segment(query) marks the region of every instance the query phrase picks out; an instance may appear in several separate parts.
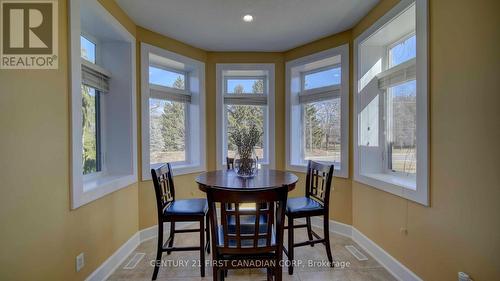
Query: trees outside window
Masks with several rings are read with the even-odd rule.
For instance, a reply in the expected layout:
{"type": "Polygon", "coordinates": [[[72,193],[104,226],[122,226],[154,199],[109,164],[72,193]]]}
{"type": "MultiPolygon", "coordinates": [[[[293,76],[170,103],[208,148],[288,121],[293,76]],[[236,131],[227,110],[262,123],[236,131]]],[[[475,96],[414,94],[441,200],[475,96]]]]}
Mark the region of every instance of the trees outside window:
{"type": "MultiPolygon", "coordinates": [[[[253,125],[256,127],[261,137],[255,149],[256,150],[256,154],[259,159],[263,159],[264,155],[263,148],[264,150],[264,115],[265,107],[253,105],[235,105],[229,104],[226,105],[227,117],[227,129],[228,151],[227,153],[228,157],[235,157],[235,155],[237,148],[232,139],[228,137],[235,129],[247,128],[247,130],[253,125]]],[[[252,85],[252,94],[260,94],[264,92],[264,85],[263,80],[255,80],[252,85]]],[[[244,94],[244,87],[241,83],[234,86],[232,93],[237,94],[244,94]]]]}
{"type": "MultiPolygon", "coordinates": [[[[186,160],[186,104],[182,102],[178,102],[166,99],[160,99],[150,98],[150,152],[151,164],[171,162],[181,162],[186,160]]],[[[178,75],[171,88],[184,90],[184,79],[178,75]]]]}

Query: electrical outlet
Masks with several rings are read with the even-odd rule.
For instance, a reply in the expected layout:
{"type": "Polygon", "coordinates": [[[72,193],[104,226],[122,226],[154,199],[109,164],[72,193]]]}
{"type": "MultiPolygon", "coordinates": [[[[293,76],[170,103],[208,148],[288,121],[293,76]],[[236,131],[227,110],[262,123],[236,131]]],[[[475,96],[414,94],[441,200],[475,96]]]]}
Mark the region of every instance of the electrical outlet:
{"type": "Polygon", "coordinates": [[[407,234],[408,236],[408,230],[406,228],[402,227],[401,226],[400,231],[401,234],[406,236],[407,234]]]}
{"type": "Polygon", "coordinates": [[[85,264],[84,253],[80,253],[76,258],[76,271],[78,272],[83,268],[85,264]]]}

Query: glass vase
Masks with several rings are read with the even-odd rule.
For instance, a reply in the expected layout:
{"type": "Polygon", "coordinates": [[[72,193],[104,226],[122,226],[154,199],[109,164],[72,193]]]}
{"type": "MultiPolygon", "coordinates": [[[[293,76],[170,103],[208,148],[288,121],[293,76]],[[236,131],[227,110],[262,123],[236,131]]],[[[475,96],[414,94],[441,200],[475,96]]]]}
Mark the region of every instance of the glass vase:
{"type": "Polygon", "coordinates": [[[236,152],[234,164],[234,167],[235,171],[239,177],[246,178],[254,177],[257,171],[257,158],[254,148],[249,156],[243,156],[236,152]]]}

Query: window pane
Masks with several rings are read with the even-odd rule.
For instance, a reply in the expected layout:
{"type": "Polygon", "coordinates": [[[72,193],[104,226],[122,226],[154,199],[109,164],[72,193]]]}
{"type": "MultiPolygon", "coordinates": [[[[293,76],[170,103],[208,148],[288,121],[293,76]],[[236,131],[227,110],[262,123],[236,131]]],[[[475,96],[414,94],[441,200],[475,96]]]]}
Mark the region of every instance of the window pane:
{"type": "Polygon", "coordinates": [[[227,79],[227,83],[226,87],[228,93],[241,94],[251,93],[254,94],[263,94],[264,92],[264,80],[262,79],[227,79]]]}
{"type": "Polygon", "coordinates": [[[402,63],[416,57],[416,39],[415,34],[400,43],[392,47],[389,51],[389,67],[392,67],[402,63]]]}
{"type": "Polygon", "coordinates": [[[82,36],[80,36],[81,40],[81,57],[92,63],[96,63],[96,56],[95,52],[96,50],[96,46],[95,44],[84,37],[82,36]]]}
{"type": "Polygon", "coordinates": [[[185,90],[185,75],[175,72],[155,67],[149,66],[149,83],[168,87],[178,89],[185,90]]]}
{"type": "Polygon", "coordinates": [[[415,80],[390,88],[388,92],[388,125],[389,161],[389,169],[399,172],[410,173],[416,173],[416,82],[415,80]]]}
{"type": "Polygon", "coordinates": [[[186,140],[185,121],[185,104],[183,103],[157,99],[150,99],[149,105],[150,115],[150,164],[173,162],[186,161],[186,155],[185,144],[186,140]]]}
{"type": "Polygon", "coordinates": [[[100,171],[101,169],[99,153],[100,151],[99,147],[100,143],[98,139],[99,125],[98,113],[99,105],[99,93],[93,88],[82,85],[82,126],[83,130],[82,135],[83,152],[82,150],[83,168],[83,175],[100,171]]]}
{"type": "Polygon", "coordinates": [[[341,71],[340,67],[336,67],[338,68],[333,68],[321,71],[308,74],[304,75],[304,90],[312,89],[340,84],[341,75],[341,71]]]}
{"type": "Polygon", "coordinates": [[[341,112],[340,97],[332,100],[313,103],[304,105],[304,116],[303,120],[304,124],[304,141],[305,147],[304,152],[305,160],[312,160],[336,162],[340,162],[341,152],[341,112]]]}
{"type": "Polygon", "coordinates": [[[237,150],[237,148],[230,137],[229,137],[235,128],[244,128],[249,129],[252,124],[255,125],[258,130],[261,134],[261,138],[256,147],[256,154],[259,159],[264,159],[264,149],[263,145],[264,141],[264,113],[265,107],[261,106],[245,105],[226,105],[227,113],[227,135],[226,135],[228,146],[228,150],[227,157],[234,157],[237,150]]]}

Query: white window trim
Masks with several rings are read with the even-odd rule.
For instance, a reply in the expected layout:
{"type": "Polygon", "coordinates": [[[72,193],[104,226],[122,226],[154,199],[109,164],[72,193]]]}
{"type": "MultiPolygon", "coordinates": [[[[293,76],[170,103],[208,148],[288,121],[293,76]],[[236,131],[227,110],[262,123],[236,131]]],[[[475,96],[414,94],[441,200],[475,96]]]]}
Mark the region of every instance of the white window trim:
{"type": "Polygon", "coordinates": [[[428,0],[402,0],[383,16],[354,40],[354,75],[353,88],[354,110],[353,114],[354,126],[354,180],[356,181],[416,202],[429,207],[429,187],[428,126],[429,122],[428,111],[428,0]],[[359,54],[359,44],[369,37],[412,4],[415,1],[416,14],[417,60],[416,62],[417,72],[417,167],[416,186],[403,178],[388,174],[360,174],[360,158],[358,144],[358,80],[360,76],[358,72],[359,54]]]}
{"type": "MultiPolygon", "coordinates": [[[[206,139],[205,106],[205,63],[192,59],[167,50],[156,47],[145,43],[141,43],[141,104],[142,112],[141,116],[142,122],[142,181],[151,180],[151,170],[152,166],[156,167],[161,164],[150,165],[150,155],[149,144],[150,140],[149,101],[150,95],[149,72],[149,54],[154,54],[183,64],[197,71],[198,75],[198,85],[192,85],[189,81],[191,77],[188,71],[182,71],[177,69],[165,68],[171,71],[173,71],[185,74],[185,81],[186,91],[160,86],[178,93],[187,94],[196,95],[198,100],[197,108],[199,119],[197,122],[185,122],[186,138],[186,160],[181,162],[172,162],[172,168],[175,175],[180,175],[201,172],[206,170],[206,139]],[[197,87],[196,94],[189,89],[193,86],[197,87]],[[199,135],[193,136],[192,131],[194,131],[199,135]],[[194,154],[193,149],[200,151],[194,154]],[[192,156],[196,154],[197,160],[192,156]]],[[[191,118],[189,106],[185,106],[186,110],[186,118],[191,118]]],[[[155,63],[153,66],[158,67],[155,63]]]]}
{"type": "Polygon", "coordinates": [[[329,70],[341,67],[341,64],[333,64],[335,65],[331,65],[307,71],[301,73],[301,94],[314,94],[314,93],[330,91],[338,89],[341,84],[342,84],[342,79],[340,84],[327,85],[327,86],[320,87],[308,89],[305,89],[305,76],[312,74],[329,70]]]}
{"type": "Polygon", "coordinates": [[[189,73],[186,71],[179,70],[174,68],[164,66],[156,64],[153,64],[149,65],[148,63],[148,67],[150,66],[156,68],[175,73],[180,74],[184,76],[184,84],[185,88],[183,89],[179,89],[171,87],[158,84],[150,84],[161,88],[164,88],[169,91],[177,93],[188,94],[190,94],[188,88],[189,90],[189,73]]]}
{"type": "MultiPolygon", "coordinates": [[[[82,125],[81,69],[81,52],[80,37],[82,34],[89,39],[89,35],[81,32],[80,13],[80,0],[71,0],[68,6],[70,17],[70,26],[69,30],[70,48],[71,102],[71,208],[74,209],[91,202],[111,193],[137,182],[137,138],[136,115],[136,66],[135,37],[124,27],[98,2],[94,1],[93,5],[98,5],[98,9],[99,17],[105,19],[110,26],[112,26],[115,31],[120,33],[130,44],[131,52],[131,101],[132,105],[131,112],[132,122],[131,126],[132,138],[131,153],[132,168],[130,174],[115,174],[101,173],[100,176],[92,177],[84,177],[82,163],[82,125]]],[[[101,55],[96,47],[96,62],[100,61],[101,55]]]]}
{"type": "MultiPolygon", "coordinates": [[[[226,87],[223,72],[229,70],[260,70],[267,71],[267,81],[264,82],[267,87],[267,109],[264,113],[266,119],[267,116],[267,121],[264,125],[265,138],[264,142],[265,152],[265,158],[261,164],[272,169],[275,168],[275,87],[275,66],[273,63],[253,64],[248,64],[244,63],[240,64],[222,64],[218,63],[216,66],[216,132],[217,137],[216,140],[217,145],[216,152],[217,169],[225,169],[226,161],[226,138],[225,140],[226,117],[227,113],[224,104],[224,94],[226,91],[226,87]]],[[[245,94],[245,96],[249,96],[249,94],[245,94]]],[[[263,76],[257,76],[261,78],[263,76]]]]}
{"type": "MultiPolygon", "coordinates": [[[[350,70],[349,65],[349,45],[345,44],[340,46],[317,53],[290,61],[286,63],[286,153],[286,169],[292,171],[305,173],[307,169],[307,161],[300,165],[292,162],[292,146],[291,142],[292,134],[291,122],[292,118],[292,89],[291,91],[292,68],[297,67],[339,55],[341,56],[341,81],[340,85],[335,85],[311,89],[304,91],[313,93],[340,89],[341,105],[341,159],[340,168],[336,164],[334,177],[349,178],[349,83],[349,74],[350,70]]],[[[317,68],[323,70],[338,67],[338,63],[327,67],[317,68]]],[[[304,75],[301,75],[301,89],[303,89],[303,83],[304,75]]],[[[301,91],[294,94],[299,95],[301,91]]],[[[306,72],[311,73],[316,70],[306,72]]]]}

